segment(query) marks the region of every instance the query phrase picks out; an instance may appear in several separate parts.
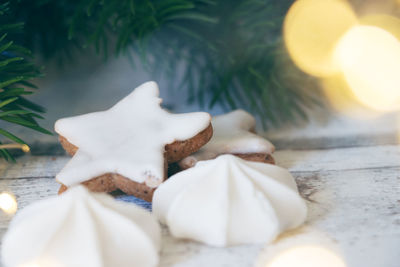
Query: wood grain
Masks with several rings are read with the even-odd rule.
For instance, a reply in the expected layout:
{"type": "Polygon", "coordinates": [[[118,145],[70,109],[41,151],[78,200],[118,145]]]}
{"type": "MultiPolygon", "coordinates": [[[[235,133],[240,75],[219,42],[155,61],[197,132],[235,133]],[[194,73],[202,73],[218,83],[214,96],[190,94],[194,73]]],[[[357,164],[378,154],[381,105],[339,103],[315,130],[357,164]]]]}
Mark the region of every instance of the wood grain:
{"type": "MultiPolygon", "coordinates": [[[[400,256],[398,250],[400,243],[400,147],[395,145],[386,145],[382,146],[356,147],[317,150],[281,150],[274,154],[277,164],[290,170],[296,179],[301,195],[306,199],[309,210],[307,222],[301,229],[307,235],[322,233],[340,250],[349,267],[381,267],[398,267],[400,256]]],[[[58,157],[44,156],[23,156],[15,165],[0,163],[0,191],[11,191],[16,195],[20,209],[36,200],[57,194],[58,185],[53,178],[70,158],[65,156],[58,157]]],[[[272,245],[265,250],[262,245],[242,246],[223,249],[210,247],[184,240],[178,240],[170,236],[164,227],[160,267],[197,266],[253,266],[257,261],[262,267],[264,251],[271,251],[272,245]]],[[[10,217],[0,214],[0,236],[6,231],[10,217]]],[[[303,235],[295,235],[288,238],[298,238],[303,235]]]]}

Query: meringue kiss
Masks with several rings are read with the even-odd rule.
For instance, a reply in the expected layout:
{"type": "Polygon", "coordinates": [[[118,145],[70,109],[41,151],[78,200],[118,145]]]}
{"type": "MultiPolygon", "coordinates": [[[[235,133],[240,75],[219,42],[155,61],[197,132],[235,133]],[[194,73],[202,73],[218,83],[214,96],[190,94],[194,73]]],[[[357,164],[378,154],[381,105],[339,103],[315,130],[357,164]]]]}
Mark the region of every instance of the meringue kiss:
{"type": "Polygon", "coordinates": [[[307,210],[306,204],[299,194],[293,177],[287,170],[270,164],[246,161],[232,155],[222,155],[213,160],[200,161],[193,167],[172,176],[156,190],[153,199],[153,211],[162,223],[167,225],[172,235],[176,237],[192,239],[213,246],[226,246],[256,243],[270,243],[283,231],[297,227],[305,221],[307,210]]]}
{"type": "Polygon", "coordinates": [[[160,244],[160,229],[157,222],[150,213],[135,205],[117,201],[105,194],[99,193],[91,193],[81,185],[70,189],[62,195],[39,201],[30,205],[18,213],[13,219],[3,240],[1,255],[3,263],[6,267],[23,266],[58,267],[101,267],[105,266],[134,267],[152,267],[158,264],[158,252],[160,244]]]}

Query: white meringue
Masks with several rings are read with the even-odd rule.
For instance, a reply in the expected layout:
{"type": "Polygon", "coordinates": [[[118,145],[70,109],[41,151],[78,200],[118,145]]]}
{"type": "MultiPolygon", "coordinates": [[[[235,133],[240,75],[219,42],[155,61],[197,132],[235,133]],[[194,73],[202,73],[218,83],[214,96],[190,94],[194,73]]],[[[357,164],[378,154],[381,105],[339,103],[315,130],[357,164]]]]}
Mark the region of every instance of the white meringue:
{"type": "Polygon", "coordinates": [[[231,155],[222,155],[213,160],[201,161],[193,167],[172,176],[155,191],[153,198],[153,211],[160,221],[168,226],[172,235],[176,237],[191,239],[215,246],[225,246],[254,243],[264,243],[273,241],[281,232],[297,227],[305,221],[307,210],[306,204],[299,194],[293,177],[287,170],[270,164],[246,161],[231,155]]]}
{"type": "Polygon", "coordinates": [[[106,194],[90,193],[82,185],[71,188],[60,196],[39,201],[20,211],[13,219],[3,240],[1,255],[4,267],[25,266],[56,267],[110,267],[114,266],[123,267],[148,267],[157,266],[159,259],[158,253],[160,245],[161,231],[158,223],[151,214],[140,207],[115,200],[106,194]]]}

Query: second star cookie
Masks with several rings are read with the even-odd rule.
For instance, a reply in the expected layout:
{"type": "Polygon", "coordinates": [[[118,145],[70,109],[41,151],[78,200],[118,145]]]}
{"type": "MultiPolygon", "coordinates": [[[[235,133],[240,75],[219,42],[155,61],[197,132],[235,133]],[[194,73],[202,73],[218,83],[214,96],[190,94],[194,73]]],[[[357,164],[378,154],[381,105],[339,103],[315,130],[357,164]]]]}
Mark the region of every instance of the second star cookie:
{"type": "Polygon", "coordinates": [[[197,152],[181,160],[179,163],[180,169],[186,169],[194,166],[199,161],[213,159],[222,154],[232,154],[246,160],[268,163],[274,164],[274,159],[271,154],[274,152],[275,148],[268,140],[260,136],[255,133],[256,120],[252,115],[245,111],[239,109],[225,114],[213,117],[212,122],[214,132],[210,142],[209,142],[197,152]]]}
{"type": "Polygon", "coordinates": [[[167,164],[178,161],[196,151],[202,146],[209,141],[212,135],[211,117],[208,113],[200,112],[181,114],[172,114],[164,110],[160,106],[161,101],[157,84],[153,82],[147,82],[138,87],[129,95],[108,110],[58,120],[55,125],[55,130],[60,136],[60,141],[65,150],[73,157],[55,177],[62,185],[59,192],[65,191],[69,186],[77,184],[85,184],[91,191],[104,192],[110,192],[118,189],[151,202],[152,194],[156,187],[166,179],[167,164]]]}

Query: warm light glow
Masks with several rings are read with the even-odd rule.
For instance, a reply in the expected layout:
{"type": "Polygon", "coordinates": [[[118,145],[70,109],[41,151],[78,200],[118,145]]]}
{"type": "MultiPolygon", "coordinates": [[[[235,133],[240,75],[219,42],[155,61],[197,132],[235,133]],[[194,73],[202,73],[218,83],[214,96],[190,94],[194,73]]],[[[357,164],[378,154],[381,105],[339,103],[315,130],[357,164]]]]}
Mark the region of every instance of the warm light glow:
{"type": "Polygon", "coordinates": [[[339,71],[332,57],[335,46],[337,42],[347,30],[357,23],[357,19],[353,11],[346,1],[336,0],[298,0],[291,7],[285,19],[284,28],[284,35],[285,43],[291,57],[298,67],[309,74],[317,76],[327,76],[335,73],[339,71]]]}
{"type": "Polygon", "coordinates": [[[12,194],[5,192],[4,192],[0,194],[0,209],[4,211],[5,213],[10,214],[14,214],[17,210],[17,202],[15,198],[12,194]]]}
{"type": "Polygon", "coordinates": [[[62,264],[57,261],[50,259],[45,259],[41,257],[40,259],[36,259],[36,260],[25,263],[21,265],[18,265],[18,267],[68,267],[63,264],[62,264]]]}
{"type": "Polygon", "coordinates": [[[322,247],[314,246],[302,246],[289,249],[279,254],[270,261],[265,267],[327,267],[344,267],[346,266],[342,259],[338,255],[332,251],[322,247]]]}
{"type": "Polygon", "coordinates": [[[361,17],[359,21],[362,25],[371,26],[375,26],[387,31],[393,35],[399,40],[400,40],[400,19],[397,18],[386,14],[372,14],[365,16],[361,17]]]}
{"type": "Polygon", "coordinates": [[[357,119],[373,119],[382,114],[370,109],[359,103],[356,97],[352,92],[347,83],[342,73],[334,76],[328,77],[321,79],[321,86],[326,97],[329,103],[331,108],[340,113],[349,117],[357,119]]]}
{"type": "Polygon", "coordinates": [[[41,267],[39,266],[41,265],[37,264],[33,263],[35,264],[26,264],[18,266],[19,267],[41,267]]]}
{"type": "Polygon", "coordinates": [[[380,111],[392,111],[400,108],[400,42],[392,34],[380,28],[373,26],[355,26],[348,31],[341,39],[338,44],[335,54],[335,59],[342,71],[346,81],[358,101],[368,107],[380,111]]]}

